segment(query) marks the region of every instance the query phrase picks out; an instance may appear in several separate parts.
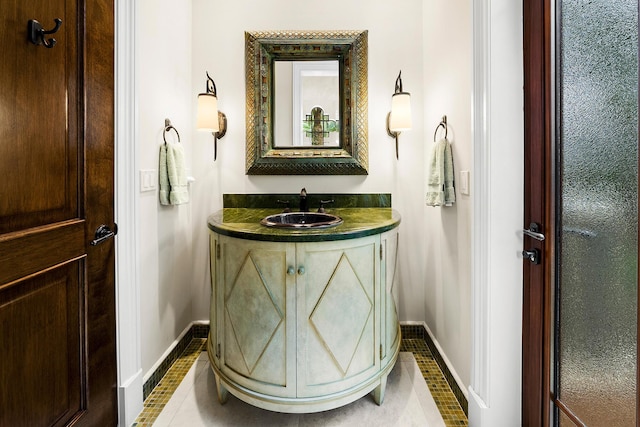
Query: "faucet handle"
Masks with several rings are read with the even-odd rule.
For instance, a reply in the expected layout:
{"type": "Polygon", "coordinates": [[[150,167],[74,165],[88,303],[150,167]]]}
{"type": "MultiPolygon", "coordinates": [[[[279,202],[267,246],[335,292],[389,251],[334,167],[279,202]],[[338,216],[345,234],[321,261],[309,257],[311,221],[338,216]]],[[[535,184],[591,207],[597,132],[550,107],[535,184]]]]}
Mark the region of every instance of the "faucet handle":
{"type": "Polygon", "coordinates": [[[325,211],[324,205],[336,202],[333,200],[320,200],[320,205],[317,212],[322,213],[326,212],[325,211]]]}
{"type": "Polygon", "coordinates": [[[277,203],[280,204],[284,205],[285,207],[283,211],[283,213],[291,212],[290,205],[290,201],[282,200],[276,200],[277,203]]]}

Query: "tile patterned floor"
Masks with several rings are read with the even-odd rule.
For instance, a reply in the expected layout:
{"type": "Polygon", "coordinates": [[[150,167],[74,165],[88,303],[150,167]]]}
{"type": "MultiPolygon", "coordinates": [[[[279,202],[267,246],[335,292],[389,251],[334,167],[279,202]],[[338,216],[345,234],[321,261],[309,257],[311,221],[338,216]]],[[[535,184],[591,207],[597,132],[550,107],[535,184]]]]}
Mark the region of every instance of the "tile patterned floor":
{"type": "Polygon", "coordinates": [[[182,380],[202,351],[206,351],[206,339],[202,338],[194,338],[183,352],[173,364],[164,376],[144,401],[143,410],[131,427],[146,427],[151,426],[167,403],[182,380]]]}
{"type": "MultiPolygon", "coordinates": [[[[403,338],[400,351],[409,351],[413,353],[419,367],[440,412],[447,426],[468,426],[467,418],[428,347],[423,339],[415,338],[403,338]]],[[[154,422],[186,374],[201,352],[206,350],[206,339],[195,337],[145,400],[143,410],[134,423],[134,427],[143,427],[152,426],[154,422]]]]}
{"type": "Polygon", "coordinates": [[[402,338],[400,351],[412,352],[430,391],[445,422],[446,426],[468,426],[468,422],[467,417],[464,412],[445,378],[445,377],[424,340],[415,338],[413,339],[408,339],[402,338]]]}

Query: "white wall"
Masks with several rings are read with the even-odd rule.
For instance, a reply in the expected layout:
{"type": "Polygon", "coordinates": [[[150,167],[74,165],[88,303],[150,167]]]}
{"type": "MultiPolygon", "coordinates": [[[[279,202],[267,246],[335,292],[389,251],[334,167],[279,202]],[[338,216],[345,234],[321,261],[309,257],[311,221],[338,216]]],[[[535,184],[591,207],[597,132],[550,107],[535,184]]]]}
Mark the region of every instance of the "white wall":
{"type": "MultiPolygon", "coordinates": [[[[192,50],[191,45],[191,27],[192,19],[190,3],[177,0],[141,0],[138,5],[137,33],[138,37],[137,62],[138,114],[138,129],[139,141],[128,141],[138,145],[138,168],[158,170],[158,152],[163,140],[164,119],[168,117],[179,132],[186,151],[187,167],[191,165],[193,140],[193,101],[191,79],[192,50]]],[[[140,289],[141,367],[146,376],[159,359],[194,318],[192,306],[193,296],[193,230],[192,211],[198,207],[196,203],[170,207],[160,206],[157,191],[138,193],[138,273],[140,289]]],[[[176,138],[172,131],[166,138],[176,138]]]]}
{"type": "Polygon", "coordinates": [[[209,213],[222,208],[222,193],[298,193],[303,186],[311,193],[392,193],[392,204],[402,214],[400,258],[400,315],[403,320],[422,320],[425,316],[424,297],[426,272],[424,262],[424,164],[425,146],[424,129],[432,129],[438,122],[423,125],[422,0],[404,0],[399,14],[397,4],[388,1],[328,0],[322,3],[321,13],[317,8],[292,0],[276,0],[265,2],[246,0],[225,1],[193,0],[193,103],[197,93],[204,90],[206,69],[215,80],[219,99],[219,107],[227,115],[229,126],[226,136],[219,143],[219,155],[216,164],[212,160],[213,141],[210,133],[194,137],[193,171],[197,181],[193,192],[198,208],[193,217],[194,229],[201,224],[200,232],[194,232],[194,315],[199,319],[208,319],[208,286],[206,218],[209,213]],[[284,30],[288,29],[321,30],[339,29],[368,30],[369,61],[368,66],[369,176],[245,176],[245,111],[244,32],[249,30],[284,30]],[[394,140],[387,135],[385,125],[397,74],[402,69],[404,89],[411,92],[414,118],[413,129],[400,135],[400,159],[396,162],[394,140]]]}
{"type": "Polygon", "coordinates": [[[191,10],[188,3],[166,0],[161,4],[147,0],[140,4],[139,49],[139,169],[157,169],[157,151],[162,139],[163,118],[169,117],[180,132],[187,151],[187,162],[196,181],[191,188],[191,204],[174,207],[159,207],[156,192],[139,194],[139,254],[141,291],[142,368],[147,373],[190,321],[208,319],[209,282],[206,216],[222,207],[222,193],[246,193],[297,192],[304,186],[310,192],[391,192],[394,207],[402,214],[400,258],[400,318],[406,321],[426,322],[464,384],[469,384],[470,330],[469,319],[470,197],[460,195],[454,208],[426,208],[425,203],[425,167],[434,129],[444,113],[448,115],[457,171],[471,169],[470,70],[471,56],[469,6],[465,1],[428,3],[417,0],[403,2],[400,14],[396,4],[386,1],[331,0],[322,5],[325,11],[340,10],[340,14],[319,14],[312,8],[300,8],[298,1],[284,0],[266,2],[193,0],[191,10]],[[244,31],[264,29],[366,29],[369,33],[369,176],[245,176],[245,126],[244,31]],[[194,108],[197,94],[205,90],[205,71],[209,71],[216,83],[220,109],[226,113],[230,125],[226,136],[219,143],[218,162],[213,162],[213,136],[195,132],[194,108]],[[413,129],[400,135],[400,160],[395,160],[394,141],[386,135],[385,122],[398,70],[402,69],[404,89],[412,93],[413,129]]]}
{"type": "MultiPolygon", "coordinates": [[[[222,207],[222,193],[295,193],[305,186],[309,192],[392,193],[393,205],[402,215],[400,250],[400,316],[403,321],[425,322],[463,385],[478,383],[470,402],[476,426],[493,419],[486,414],[491,403],[493,414],[508,413],[507,424],[519,413],[519,315],[518,284],[517,267],[486,285],[494,290],[491,304],[496,316],[486,320],[485,335],[478,334],[471,319],[472,249],[471,218],[474,198],[481,189],[474,181],[483,177],[492,183],[497,204],[502,190],[513,200],[521,200],[521,168],[475,170],[472,137],[472,71],[473,58],[471,5],[484,2],[463,0],[405,0],[400,3],[383,0],[326,0],[322,9],[341,13],[320,13],[293,0],[252,1],[194,0],[142,0],[138,7],[138,135],[138,168],[155,170],[165,116],[179,129],[187,154],[187,164],[196,180],[191,189],[191,204],[173,207],[159,207],[157,192],[138,193],[138,274],[140,282],[140,312],[142,371],[147,374],[192,320],[208,320],[209,290],[207,216],[222,207]],[[244,30],[361,29],[369,30],[369,176],[245,176],[245,117],[244,30]],[[453,208],[425,207],[426,161],[436,125],[445,113],[448,117],[456,170],[471,170],[472,195],[460,195],[453,208]],[[227,135],[219,143],[218,161],[213,163],[213,137],[194,131],[196,94],[205,90],[205,70],[216,82],[220,107],[230,121],[227,135]],[[396,161],[394,141],[386,134],[385,121],[398,70],[402,69],[404,89],[412,93],[413,129],[400,135],[400,159],[396,161]],[[483,365],[477,354],[501,354],[483,365]],[[499,363],[506,367],[509,378],[500,380],[499,363]],[[487,345],[483,353],[477,349],[478,338],[487,345]],[[494,382],[493,395],[483,394],[494,382]]],[[[521,161],[521,97],[521,72],[521,11],[505,0],[493,1],[492,18],[499,31],[480,54],[488,56],[496,68],[493,79],[495,119],[492,123],[490,110],[484,119],[497,129],[493,151],[496,162],[521,161]],[[513,126],[504,129],[505,116],[513,126]]],[[[486,224],[495,235],[492,248],[504,251],[512,264],[516,251],[513,228],[521,209],[520,201],[502,215],[486,218],[486,224]]],[[[485,260],[499,267],[505,253],[485,260]]]]}
{"type": "MultiPolygon", "coordinates": [[[[398,8],[384,0],[368,2],[331,0],[322,5],[325,10],[341,10],[340,14],[317,14],[313,8],[300,8],[298,2],[287,0],[264,2],[195,0],[191,3],[172,0],[153,1],[145,0],[138,4],[137,34],[138,150],[138,169],[157,169],[164,119],[169,118],[180,133],[186,152],[187,166],[197,181],[191,186],[191,203],[167,208],[159,205],[157,191],[138,194],[138,273],[140,284],[141,365],[146,379],[157,363],[192,320],[208,320],[209,295],[208,243],[205,218],[222,207],[222,193],[248,193],[297,192],[304,186],[309,192],[392,193],[394,207],[401,213],[404,232],[400,250],[400,315],[403,320],[421,320],[425,318],[425,288],[423,279],[427,274],[424,263],[424,170],[425,144],[423,118],[422,4],[420,0],[407,1],[403,6],[403,17],[393,20],[398,8]],[[248,176],[244,174],[245,126],[244,31],[262,29],[367,29],[369,33],[369,176],[248,176]],[[226,113],[229,121],[227,134],[219,143],[218,161],[213,163],[213,137],[195,131],[195,105],[197,93],[205,91],[205,71],[209,71],[216,82],[220,109],[226,113]],[[396,161],[394,141],[386,133],[385,122],[396,77],[401,68],[405,90],[411,91],[414,119],[413,130],[400,135],[400,160],[396,161]]],[[[432,129],[437,121],[425,127],[432,129]]]]}
{"type": "MultiPolygon", "coordinates": [[[[434,130],[444,114],[448,118],[448,138],[451,142],[455,168],[456,202],[452,207],[437,208],[427,207],[423,219],[426,273],[424,280],[425,294],[425,321],[451,368],[458,377],[461,388],[466,389],[470,379],[471,333],[471,230],[472,198],[475,194],[463,195],[460,191],[460,171],[469,171],[473,181],[474,177],[472,162],[473,151],[471,109],[472,103],[472,64],[473,54],[471,9],[473,5],[468,0],[426,1],[423,13],[424,73],[423,82],[425,97],[424,121],[430,125],[425,128],[424,142],[427,147],[433,146],[434,130]]],[[[424,162],[426,166],[429,157],[428,152],[424,162]]],[[[444,135],[440,129],[438,139],[444,135]]]]}
{"type": "Polygon", "coordinates": [[[522,331],[522,250],[524,154],[522,3],[509,0],[474,0],[474,164],[476,172],[473,226],[473,312],[472,316],[473,336],[471,383],[469,389],[469,424],[473,426],[511,427],[521,425],[522,331]]]}

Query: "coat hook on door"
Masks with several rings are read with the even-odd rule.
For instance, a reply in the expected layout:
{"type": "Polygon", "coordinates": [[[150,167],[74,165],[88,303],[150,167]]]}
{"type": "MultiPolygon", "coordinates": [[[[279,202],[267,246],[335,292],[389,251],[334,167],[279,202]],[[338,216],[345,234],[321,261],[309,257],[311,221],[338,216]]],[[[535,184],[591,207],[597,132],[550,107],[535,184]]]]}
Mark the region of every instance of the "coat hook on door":
{"type": "Polygon", "coordinates": [[[60,28],[62,24],[62,20],[59,18],[55,18],[55,27],[51,30],[45,30],[40,23],[36,20],[28,20],[28,31],[29,39],[33,44],[38,45],[42,45],[48,48],[53,48],[56,43],[56,39],[54,38],[46,39],[44,35],[56,33],[60,28]]]}

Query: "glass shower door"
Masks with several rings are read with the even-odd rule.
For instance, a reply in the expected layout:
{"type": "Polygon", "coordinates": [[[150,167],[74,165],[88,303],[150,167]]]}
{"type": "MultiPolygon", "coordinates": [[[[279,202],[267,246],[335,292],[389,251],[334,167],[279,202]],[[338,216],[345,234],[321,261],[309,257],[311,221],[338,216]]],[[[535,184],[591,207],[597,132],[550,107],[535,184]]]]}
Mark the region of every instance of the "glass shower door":
{"type": "Polygon", "coordinates": [[[557,205],[555,316],[553,383],[554,393],[554,425],[636,426],[637,363],[638,199],[638,0],[557,0],[556,54],[557,108],[556,161],[557,205]]]}

